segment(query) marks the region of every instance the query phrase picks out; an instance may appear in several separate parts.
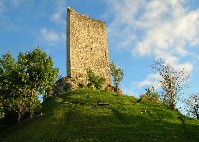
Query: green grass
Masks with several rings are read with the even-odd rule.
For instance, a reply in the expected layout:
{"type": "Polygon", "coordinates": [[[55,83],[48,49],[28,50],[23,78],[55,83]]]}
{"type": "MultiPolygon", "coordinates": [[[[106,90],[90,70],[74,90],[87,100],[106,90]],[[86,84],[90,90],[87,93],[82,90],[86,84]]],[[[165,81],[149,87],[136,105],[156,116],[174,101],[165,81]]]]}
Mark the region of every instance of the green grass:
{"type": "Polygon", "coordinates": [[[128,96],[115,94],[97,90],[85,89],[79,89],[72,93],[67,93],[58,95],[54,98],[52,98],[43,103],[43,115],[36,116],[29,120],[25,120],[10,132],[3,141],[8,142],[56,142],[79,141],[109,142],[150,142],[199,142],[199,121],[190,119],[187,118],[178,112],[170,110],[169,108],[163,105],[156,105],[139,102],[138,104],[136,98],[128,96]],[[112,103],[110,106],[96,106],[97,101],[112,103]],[[146,109],[146,112],[141,112],[146,109]]]}

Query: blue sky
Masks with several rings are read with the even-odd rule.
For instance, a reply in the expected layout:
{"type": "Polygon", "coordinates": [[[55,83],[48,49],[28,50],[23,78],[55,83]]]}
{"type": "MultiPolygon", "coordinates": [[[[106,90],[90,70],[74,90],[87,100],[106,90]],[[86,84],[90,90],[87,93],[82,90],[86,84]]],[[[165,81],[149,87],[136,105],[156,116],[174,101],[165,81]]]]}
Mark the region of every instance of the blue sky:
{"type": "Polygon", "coordinates": [[[0,0],[0,57],[9,50],[16,59],[18,52],[25,52],[30,51],[39,46],[44,51],[53,58],[55,66],[60,69],[60,75],[66,76],[66,13],[67,7],[74,8],[77,12],[102,21],[106,22],[108,39],[110,61],[114,61],[117,65],[123,69],[125,76],[120,86],[124,93],[138,97],[140,94],[145,92],[145,88],[157,84],[157,80],[161,79],[147,68],[153,63],[154,59],[162,58],[168,63],[172,64],[177,68],[185,67],[186,71],[191,74],[190,81],[190,89],[185,90],[186,96],[193,93],[199,92],[198,84],[199,84],[199,0],[111,0],[39,0],[0,0]]]}

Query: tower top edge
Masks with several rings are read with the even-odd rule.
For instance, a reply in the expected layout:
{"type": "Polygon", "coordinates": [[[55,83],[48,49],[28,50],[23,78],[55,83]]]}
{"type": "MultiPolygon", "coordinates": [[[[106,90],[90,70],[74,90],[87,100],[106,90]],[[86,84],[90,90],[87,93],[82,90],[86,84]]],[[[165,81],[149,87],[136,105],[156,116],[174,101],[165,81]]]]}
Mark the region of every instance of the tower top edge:
{"type": "Polygon", "coordinates": [[[88,16],[78,13],[77,11],[70,7],[68,7],[67,10],[69,12],[73,12],[79,15],[89,19],[101,22],[105,24],[105,22],[97,19],[92,18],[88,16]]]}

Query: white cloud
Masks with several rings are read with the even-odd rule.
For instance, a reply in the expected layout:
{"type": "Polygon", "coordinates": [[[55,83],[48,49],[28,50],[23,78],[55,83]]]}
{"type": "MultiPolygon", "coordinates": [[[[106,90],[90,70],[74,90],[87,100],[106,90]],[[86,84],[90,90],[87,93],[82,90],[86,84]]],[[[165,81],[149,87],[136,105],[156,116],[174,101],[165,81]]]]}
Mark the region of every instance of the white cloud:
{"type": "Polygon", "coordinates": [[[136,96],[133,90],[128,88],[124,86],[121,86],[122,93],[130,96],[136,96]]]}
{"type": "Polygon", "coordinates": [[[158,88],[158,82],[161,78],[159,74],[149,74],[143,81],[137,82],[132,83],[137,86],[139,88],[145,87],[148,86],[153,86],[157,88],[158,88]]]}
{"type": "Polygon", "coordinates": [[[3,2],[4,1],[0,1],[0,15],[4,12],[5,8],[5,6],[3,2]]]}
{"type": "Polygon", "coordinates": [[[134,88],[135,90],[135,88],[134,84],[129,85],[131,86],[126,86],[123,84],[121,84],[120,89],[121,89],[123,94],[130,96],[135,96],[133,97],[139,98],[140,97],[140,93],[139,92],[135,92],[134,88]]]}
{"type": "MultiPolygon", "coordinates": [[[[190,75],[192,71],[195,63],[194,59],[199,57],[191,50],[199,45],[199,9],[192,10],[184,6],[188,5],[187,1],[181,0],[144,0],[140,1],[134,0],[103,0],[109,6],[108,13],[113,15],[114,19],[112,21],[108,26],[108,34],[111,38],[110,37],[110,42],[116,44],[117,47],[130,49],[133,56],[136,57],[145,57],[147,56],[156,58],[154,59],[162,58],[167,63],[173,65],[176,69],[180,69],[184,68],[190,75]]],[[[162,78],[158,75],[154,74],[148,74],[145,79],[139,82],[135,82],[133,83],[136,87],[140,88],[154,85],[152,86],[158,87],[158,81],[162,78]]]]}
{"type": "Polygon", "coordinates": [[[65,18],[66,10],[66,6],[64,0],[58,0],[60,1],[56,1],[56,7],[55,5],[56,9],[55,12],[52,14],[50,19],[54,22],[56,23],[65,24],[65,18]]]}
{"type": "MultiPolygon", "coordinates": [[[[108,26],[108,33],[111,38],[111,42],[115,44],[120,48],[127,48],[131,50],[132,55],[139,57],[145,57],[147,56],[156,58],[161,58],[168,63],[177,67],[185,66],[185,68],[190,74],[193,69],[194,63],[193,59],[195,58],[192,49],[199,47],[199,9],[189,9],[188,5],[188,1],[182,0],[144,0],[140,1],[136,0],[107,0],[103,2],[105,2],[109,8],[108,12],[114,16],[114,18],[108,26]],[[186,63],[185,61],[186,56],[186,63]]],[[[151,83],[149,76],[137,86],[152,84],[153,80],[151,83]]]]}
{"type": "Polygon", "coordinates": [[[191,73],[193,69],[193,63],[187,62],[183,63],[185,64],[179,64],[174,67],[178,70],[180,70],[184,68],[187,73],[190,74],[191,74],[191,73]]]}
{"type": "Polygon", "coordinates": [[[45,28],[41,28],[43,29],[40,29],[40,34],[43,39],[52,43],[54,43],[64,40],[65,37],[63,33],[61,33],[54,31],[49,30],[45,28]]]}
{"type": "MultiPolygon", "coordinates": [[[[149,74],[144,80],[139,82],[135,82],[133,83],[136,87],[140,88],[150,86],[148,87],[153,86],[155,86],[153,87],[158,88],[160,87],[158,82],[162,79],[160,75],[158,74],[149,74]]],[[[184,68],[187,73],[190,74],[191,74],[191,73],[193,69],[193,64],[191,63],[185,62],[187,63],[181,64],[180,64],[173,66],[176,70],[182,70],[184,68]]]]}
{"type": "Polygon", "coordinates": [[[176,50],[179,55],[183,56],[187,56],[189,54],[187,50],[185,50],[185,48],[181,46],[176,46],[176,50]]]}

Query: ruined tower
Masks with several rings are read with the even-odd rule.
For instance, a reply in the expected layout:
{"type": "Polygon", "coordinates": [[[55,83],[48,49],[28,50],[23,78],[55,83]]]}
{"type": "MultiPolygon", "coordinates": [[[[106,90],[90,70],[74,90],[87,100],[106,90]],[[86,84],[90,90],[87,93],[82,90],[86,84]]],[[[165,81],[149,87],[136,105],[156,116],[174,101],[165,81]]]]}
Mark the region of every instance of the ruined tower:
{"type": "Polygon", "coordinates": [[[87,71],[89,68],[98,76],[102,77],[106,80],[105,85],[105,86],[111,84],[110,70],[109,59],[108,50],[108,46],[106,32],[106,27],[105,23],[95,19],[90,18],[86,16],[78,14],[75,10],[68,8],[67,11],[67,76],[68,76],[76,80],[76,82],[83,84],[87,83],[87,71]]]}

